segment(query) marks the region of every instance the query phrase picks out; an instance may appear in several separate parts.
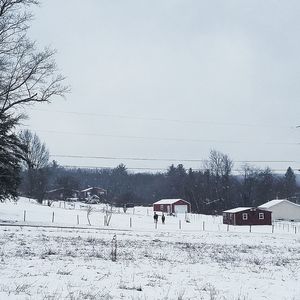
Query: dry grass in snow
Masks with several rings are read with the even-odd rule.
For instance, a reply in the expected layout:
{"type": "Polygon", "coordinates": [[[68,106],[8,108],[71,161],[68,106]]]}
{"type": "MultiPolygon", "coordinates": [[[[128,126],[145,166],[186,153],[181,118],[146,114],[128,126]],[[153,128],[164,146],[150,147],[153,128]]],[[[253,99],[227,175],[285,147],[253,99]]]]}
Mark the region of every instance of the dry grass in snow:
{"type": "Polygon", "coordinates": [[[244,233],[224,233],[202,232],[198,233],[136,232],[117,232],[117,262],[112,262],[110,258],[111,242],[114,232],[87,230],[26,229],[3,227],[0,230],[0,268],[1,272],[0,299],[211,299],[244,299],[300,299],[300,240],[294,237],[244,233]]]}
{"type": "Polygon", "coordinates": [[[273,234],[270,226],[253,226],[251,234],[248,227],[231,227],[228,233],[226,225],[221,224],[221,218],[201,215],[191,215],[189,224],[183,218],[167,217],[165,226],[160,223],[155,230],[151,208],[138,208],[125,214],[120,210],[115,210],[108,227],[103,223],[105,212],[97,205],[87,220],[86,206],[76,203],[72,208],[58,203],[53,207],[42,206],[29,199],[22,199],[16,204],[8,203],[0,204],[0,233],[0,299],[71,299],[94,299],[181,300],[185,299],[220,300],[300,300],[300,233],[294,229],[299,228],[299,224],[285,223],[275,225],[273,234]],[[117,258],[115,262],[111,261],[112,241],[115,234],[117,239],[117,258]],[[59,228],[19,227],[23,224],[30,225],[73,226],[73,229],[59,228]],[[86,229],[76,228],[78,220],[86,229]],[[24,222],[24,210],[26,210],[26,221],[24,222]],[[16,227],[6,226],[12,222],[16,227]],[[53,211],[56,216],[52,224],[53,211]]]}

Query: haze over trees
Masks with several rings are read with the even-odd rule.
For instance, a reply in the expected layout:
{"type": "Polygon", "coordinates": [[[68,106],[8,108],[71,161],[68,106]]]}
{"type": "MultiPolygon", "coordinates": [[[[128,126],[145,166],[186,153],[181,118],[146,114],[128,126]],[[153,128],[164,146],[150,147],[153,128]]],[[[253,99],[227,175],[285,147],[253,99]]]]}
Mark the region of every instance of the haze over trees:
{"type": "Polygon", "coordinates": [[[63,96],[68,91],[68,87],[64,83],[64,77],[58,73],[56,64],[54,58],[55,51],[47,47],[42,50],[37,49],[36,43],[30,40],[28,33],[29,25],[32,18],[32,14],[28,10],[31,6],[39,3],[35,0],[0,0],[0,111],[1,153],[0,157],[1,181],[0,199],[9,198],[15,198],[17,194],[16,190],[19,182],[19,171],[22,163],[22,159],[27,159],[24,148],[20,139],[16,134],[20,120],[24,116],[20,111],[25,105],[37,103],[49,102],[56,96],[63,96]]]}
{"type": "MultiPolygon", "coordinates": [[[[202,213],[219,213],[223,210],[239,206],[257,206],[267,201],[277,198],[292,198],[298,190],[293,170],[289,167],[285,175],[274,174],[269,168],[261,170],[245,164],[239,174],[233,174],[233,162],[229,156],[213,149],[201,170],[185,169],[182,163],[176,166],[171,165],[165,173],[130,173],[123,164],[111,169],[67,169],[60,166],[54,161],[47,168],[47,183],[45,187],[49,190],[59,188],[73,189],[78,190],[93,186],[101,187],[108,191],[105,201],[118,206],[122,206],[127,203],[133,203],[137,205],[150,205],[161,198],[182,198],[191,202],[193,212],[202,213]]],[[[24,180],[20,191],[26,195],[26,185],[24,180]]],[[[23,181],[26,176],[26,171],[23,171],[23,181]]]]}

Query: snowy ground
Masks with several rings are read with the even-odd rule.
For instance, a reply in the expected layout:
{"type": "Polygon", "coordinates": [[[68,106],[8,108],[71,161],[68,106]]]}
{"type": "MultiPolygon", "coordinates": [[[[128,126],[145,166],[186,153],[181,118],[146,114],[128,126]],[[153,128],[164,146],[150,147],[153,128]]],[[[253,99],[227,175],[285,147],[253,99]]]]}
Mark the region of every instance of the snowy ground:
{"type": "Polygon", "coordinates": [[[63,204],[56,203],[56,207],[41,206],[27,199],[22,199],[16,204],[10,203],[0,204],[0,223],[5,226],[0,226],[0,299],[211,299],[219,300],[278,299],[295,300],[300,299],[300,233],[297,224],[282,223],[275,225],[273,234],[271,226],[253,227],[251,231],[249,227],[229,227],[229,233],[219,217],[189,215],[190,223],[186,223],[183,217],[167,217],[165,226],[159,223],[157,229],[154,227],[151,208],[138,208],[132,209],[125,214],[117,209],[113,215],[109,227],[104,226],[102,207],[98,206],[91,216],[92,226],[87,226],[86,209],[79,204],[73,209],[64,208],[63,204]],[[11,227],[9,224],[47,225],[76,228],[11,227]],[[117,240],[117,262],[111,261],[112,238],[116,234],[117,240]],[[24,223],[24,210],[26,210],[26,219],[24,223]],[[54,223],[51,222],[54,211],[54,223]],[[77,214],[80,218],[77,226],[77,214]]]}

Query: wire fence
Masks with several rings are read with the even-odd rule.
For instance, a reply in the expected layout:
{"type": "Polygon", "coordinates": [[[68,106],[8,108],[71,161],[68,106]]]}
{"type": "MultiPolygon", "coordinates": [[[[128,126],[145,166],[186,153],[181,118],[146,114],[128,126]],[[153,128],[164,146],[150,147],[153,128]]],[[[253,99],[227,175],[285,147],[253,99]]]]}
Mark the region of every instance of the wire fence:
{"type": "Polygon", "coordinates": [[[81,203],[71,203],[60,201],[50,207],[46,205],[32,205],[23,210],[17,204],[14,210],[14,214],[8,215],[7,218],[0,220],[0,223],[15,223],[52,225],[85,226],[92,227],[130,230],[135,231],[144,230],[167,231],[190,231],[199,232],[203,231],[220,232],[260,233],[281,234],[300,234],[300,222],[280,221],[273,221],[272,225],[252,225],[236,226],[224,224],[222,216],[218,216],[188,213],[172,216],[166,215],[164,220],[161,215],[157,220],[153,219],[153,209],[150,207],[136,207],[125,210],[120,207],[113,207],[106,205],[89,205],[81,203]]]}

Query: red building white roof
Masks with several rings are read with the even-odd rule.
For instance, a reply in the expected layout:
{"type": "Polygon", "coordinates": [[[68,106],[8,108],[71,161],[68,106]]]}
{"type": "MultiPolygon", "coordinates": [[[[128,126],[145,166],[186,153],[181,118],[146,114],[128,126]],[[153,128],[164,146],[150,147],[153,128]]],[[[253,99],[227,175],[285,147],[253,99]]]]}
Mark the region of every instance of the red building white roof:
{"type": "Polygon", "coordinates": [[[179,201],[183,201],[187,203],[190,203],[185,200],[181,199],[162,199],[158,201],[153,204],[173,204],[179,201]]]}
{"type": "Polygon", "coordinates": [[[235,208],[224,211],[222,212],[229,213],[235,213],[250,209],[253,207],[238,207],[236,208],[235,208]]]}

